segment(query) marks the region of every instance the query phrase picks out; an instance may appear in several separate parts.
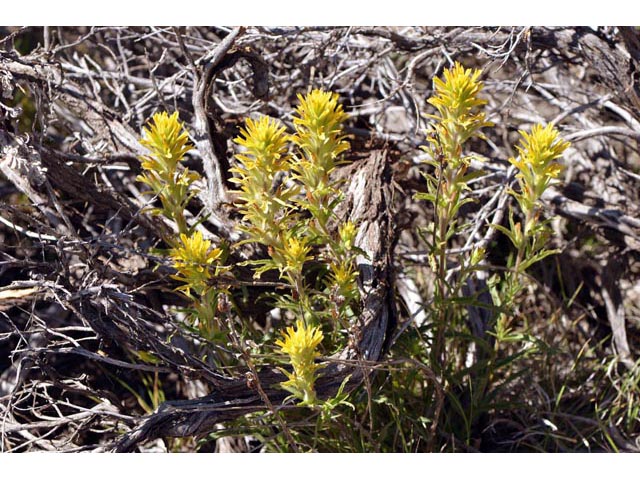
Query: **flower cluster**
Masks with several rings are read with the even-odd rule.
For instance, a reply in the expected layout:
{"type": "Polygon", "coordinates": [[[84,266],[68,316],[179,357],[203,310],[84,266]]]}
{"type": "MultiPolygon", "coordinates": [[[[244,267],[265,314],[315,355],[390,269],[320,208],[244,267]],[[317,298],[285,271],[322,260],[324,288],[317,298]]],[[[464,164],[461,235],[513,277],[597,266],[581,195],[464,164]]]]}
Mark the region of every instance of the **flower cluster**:
{"type": "Polygon", "coordinates": [[[211,241],[203,239],[202,232],[196,231],[192,235],[180,234],[180,245],[170,250],[170,256],[173,261],[174,266],[178,272],[173,278],[184,283],[180,290],[185,292],[189,296],[192,291],[201,296],[208,287],[208,283],[212,276],[210,269],[220,258],[223,251],[219,248],[211,248],[211,241]]]}
{"type": "Polygon", "coordinates": [[[283,371],[289,379],[281,384],[285,389],[301,400],[303,405],[311,405],[315,403],[316,399],[314,384],[317,377],[316,373],[319,368],[315,361],[319,355],[317,349],[323,339],[323,335],[319,327],[309,327],[303,320],[298,320],[294,328],[288,326],[282,340],[277,340],[276,344],[281,348],[280,352],[289,356],[290,362],[293,368],[293,372],[283,371]]]}
{"type": "Polygon", "coordinates": [[[558,176],[562,168],[560,164],[556,161],[571,144],[561,139],[558,131],[551,123],[546,126],[534,125],[530,133],[520,131],[521,138],[520,143],[516,148],[519,154],[517,158],[509,158],[510,163],[516,167],[518,171],[516,176],[519,186],[519,192],[511,190],[510,193],[519,205],[524,215],[523,226],[514,220],[512,210],[509,216],[510,228],[496,227],[506,235],[517,249],[517,254],[514,269],[516,274],[522,272],[534,263],[557,251],[547,249],[547,241],[551,233],[548,222],[540,219],[541,210],[539,204],[539,200],[544,192],[558,176]]]}
{"type": "Polygon", "coordinates": [[[153,214],[163,216],[176,222],[179,233],[187,233],[189,229],[185,219],[184,212],[190,200],[197,194],[197,190],[193,188],[193,183],[199,179],[199,175],[186,169],[181,169],[177,166],[183,160],[185,154],[193,148],[188,142],[188,135],[178,117],[177,111],[170,115],[165,112],[160,112],[153,115],[150,127],[143,129],[143,138],[140,143],[147,148],[151,154],[141,157],[141,166],[145,172],[136,178],[151,188],[151,192],[159,198],[162,208],[151,210],[153,214]]]}
{"type": "Polygon", "coordinates": [[[338,94],[314,90],[305,96],[299,95],[300,104],[294,117],[295,133],[289,137],[277,121],[264,116],[258,120],[249,119],[235,142],[244,147],[244,151],[236,155],[239,164],[230,170],[237,175],[231,181],[239,186],[237,193],[239,208],[247,223],[242,228],[248,235],[248,240],[266,245],[272,260],[256,271],[257,276],[269,269],[275,268],[293,284],[298,285],[303,263],[313,259],[313,255],[309,253],[311,245],[335,246],[333,254],[340,250],[344,253],[338,260],[344,263],[352,260],[346,256],[346,249],[337,248],[339,241],[329,232],[329,221],[340,198],[340,192],[330,178],[341,156],[349,147],[342,130],[342,125],[347,116],[338,102],[338,94]],[[311,214],[311,221],[301,219],[299,213],[306,210],[311,214]],[[291,156],[288,151],[290,144],[299,149],[291,156]],[[278,176],[290,173],[290,181],[278,176]],[[303,188],[305,195],[298,195],[303,188]],[[301,249],[298,255],[295,249],[301,249]]]}
{"type": "Polygon", "coordinates": [[[261,243],[272,251],[282,252],[285,246],[280,234],[288,229],[293,208],[290,198],[297,193],[297,188],[274,187],[277,175],[290,169],[287,136],[285,129],[279,122],[268,117],[262,117],[258,120],[247,119],[246,126],[234,142],[244,147],[244,151],[236,155],[239,164],[230,170],[237,175],[230,180],[238,185],[237,197],[240,211],[246,222],[241,228],[248,234],[248,241],[261,243]]]}
{"type": "MultiPolygon", "coordinates": [[[[464,144],[473,137],[482,137],[480,129],[490,125],[482,108],[487,102],[479,96],[484,86],[479,80],[482,71],[467,69],[457,62],[452,67],[444,71],[443,78],[433,79],[434,92],[427,102],[436,108],[437,114],[425,115],[431,122],[426,130],[428,146],[424,148],[431,157],[426,163],[433,168],[432,172],[423,173],[426,183],[426,191],[415,195],[416,199],[426,200],[434,206],[434,220],[423,232],[430,249],[428,261],[435,275],[435,304],[450,305],[450,298],[456,295],[477,264],[482,261],[482,251],[478,250],[474,258],[460,256],[456,260],[461,267],[455,284],[447,279],[449,260],[448,245],[452,238],[461,232],[457,218],[461,207],[472,200],[466,196],[470,190],[469,183],[476,174],[467,173],[471,158],[464,153],[464,144]]],[[[446,365],[445,331],[453,328],[452,324],[458,317],[453,307],[442,307],[434,318],[434,347],[431,352],[434,365],[446,365]]]]}
{"type": "MultiPolygon", "coordinates": [[[[427,130],[427,139],[429,146],[424,148],[430,155],[431,159],[426,162],[436,170],[434,174],[423,174],[427,183],[427,192],[416,194],[416,198],[432,202],[438,211],[437,217],[442,220],[440,227],[445,229],[456,215],[459,209],[466,201],[462,197],[472,176],[466,175],[470,157],[464,155],[463,144],[473,137],[482,137],[480,129],[493,124],[485,120],[485,114],[481,107],[487,102],[479,97],[484,85],[478,79],[482,71],[466,69],[457,62],[454,66],[444,72],[443,78],[434,78],[434,95],[427,101],[438,109],[438,115],[425,115],[432,120],[427,130]]],[[[439,239],[433,240],[442,242],[448,236],[445,230],[439,239]]]]}
{"type": "Polygon", "coordinates": [[[484,84],[478,80],[481,74],[480,70],[465,69],[460,63],[456,62],[454,66],[444,72],[444,79],[434,78],[434,95],[427,101],[438,110],[438,115],[428,115],[427,117],[435,120],[431,127],[428,138],[432,144],[447,161],[456,163],[462,160],[462,145],[473,136],[481,136],[479,131],[482,127],[491,126],[491,122],[486,121],[484,112],[481,107],[486,104],[486,100],[482,100],[479,96],[484,84]]]}
{"type": "MultiPolygon", "coordinates": [[[[300,354],[291,357],[295,374],[284,385],[305,401],[312,399],[315,370],[308,365],[323,337],[317,324],[326,318],[335,320],[334,327],[338,328],[338,321],[346,323],[345,317],[355,311],[359,298],[356,280],[355,247],[356,226],[349,222],[341,224],[334,211],[343,198],[332,174],[349,145],[343,132],[343,124],[347,117],[335,93],[313,90],[308,95],[298,95],[299,103],[293,119],[295,132],[288,136],[280,123],[267,117],[247,121],[235,143],[245,148],[236,156],[238,163],[232,170],[236,177],[231,180],[238,185],[237,197],[240,211],[245,219],[244,229],[248,241],[263,244],[267,249],[270,258],[253,261],[256,277],[271,269],[278,270],[280,277],[288,282],[292,293],[281,297],[280,307],[292,309],[300,320],[296,329],[288,329],[286,345],[299,345],[298,352],[305,352],[306,363],[300,360],[300,354]],[[308,285],[304,266],[315,261],[315,284],[308,285]],[[303,349],[302,339],[310,340],[303,349]],[[340,225],[336,233],[335,224],[340,225]]],[[[289,354],[295,350],[286,347],[289,354]]]]}
{"type": "Polygon", "coordinates": [[[334,170],[340,155],[349,149],[349,145],[342,132],[342,125],[347,117],[342,107],[338,102],[338,94],[327,92],[315,89],[306,96],[297,95],[300,103],[296,110],[294,122],[296,132],[291,138],[293,143],[299,148],[300,154],[295,156],[292,162],[293,176],[304,186],[307,193],[306,200],[306,206],[319,224],[319,228],[326,228],[326,224],[331,215],[328,199],[339,194],[335,185],[331,183],[330,176],[334,170]]]}
{"type": "Polygon", "coordinates": [[[165,177],[175,173],[177,165],[192,148],[188,143],[189,140],[188,135],[178,118],[178,111],[169,116],[166,111],[154,114],[150,128],[143,127],[143,133],[144,137],[140,143],[151,151],[151,156],[144,157],[142,163],[143,169],[156,172],[161,176],[165,177]]]}
{"type": "Polygon", "coordinates": [[[519,170],[517,176],[521,192],[515,196],[524,212],[526,213],[534,208],[536,203],[550,184],[553,179],[557,178],[562,168],[555,160],[561,157],[570,144],[559,137],[559,133],[552,124],[548,124],[545,128],[540,125],[534,125],[530,133],[520,130],[521,139],[520,145],[516,146],[519,156],[508,160],[519,170]]]}
{"type": "Polygon", "coordinates": [[[294,119],[296,132],[291,138],[294,144],[300,148],[302,154],[296,157],[292,166],[296,177],[306,188],[313,201],[313,197],[318,197],[318,205],[323,195],[333,194],[329,176],[336,166],[336,162],[340,155],[349,149],[349,144],[346,140],[342,130],[342,125],[348,117],[339,103],[337,94],[315,89],[306,96],[298,95],[299,102],[294,119]]]}
{"type": "Polygon", "coordinates": [[[298,201],[300,207],[309,211],[312,217],[307,225],[310,235],[315,238],[317,243],[327,246],[325,259],[330,274],[327,278],[327,287],[330,291],[331,316],[335,319],[344,317],[350,305],[357,301],[359,296],[356,280],[354,244],[356,226],[349,221],[340,226],[337,239],[330,232],[328,226],[337,202],[342,198],[336,182],[331,181],[331,174],[339,163],[340,155],[349,149],[350,145],[343,133],[343,124],[348,117],[339,103],[337,94],[315,89],[305,96],[298,95],[299,102],[294,119],[295,131],[292,140],[299,150],[299,154],[294,156],[292,162],[293,178],[299,181],[304,187],[306,195],[298,201]]]}
{"type": "Polygon", "coordinates": [[[286,238],[283,248],[283,257],[284,271],[292,271],[295,277],[302,274],[302,266],[308,261],[312,259],[310,255],[311,248],[308,244],[308,238],[306,237],[295,238],[297,237],[285,234],[286,238]]]}
{"type": "Polygon", "coordinates": [[[177,238],[173,236],[165,239],[170,246],[169,255],[178,274],[171,276],[183,284],[177,289],[186,295],[192,303],[190,323],[198,328],[201,334],[208,338],[215,332],[215,308],[217,301],[218,291],[209,285],[212,276],[218,273],[221,268],[223,250],[213,247],[210,241],[204,239],[202,233],[189,226],[186,219],[185,212],[189,201],[198,193],[193,184],[200,178],[198,174],[180,166],[186,155],[193,147],[189,143],[189,138],[183,124],[179,121],[177,111],[170,115],[165,112],[159,112],[153,116],[148,128],[143,128],[143,137],[140,143],[150,151],[140,159],[144,173],[138,176],[138,180],[148,185],[161,202],[162,208],[151,209],[153,214],[162,215],[176,223],[178,232],[177,238]]]}
{"type": "MultiPolygon", "coordinates": [[[[461,206],[470,201],[465,195],[465,191],[469,190],[468,183],[474,176],[467,174],[470,158],[464,155],[463,146],[471,137],[483,137],[479,129],[492,124],[485,119],[485,114],[481,107],[487,102],[479,97],[484,85],[478,80],[481,74],[480,70],[466,69],[456,61],[454,66],[444,71],[443,78],[434,78],[434,95],[427,101],[437,109],[438,114],[425,116],[432,120],[427,130],[428,147],[423,148],[430,154],[431,159],[425,162],[434,168],[434,174],[423,173],[428,191],[416,194],[417,199],[426,200],[433,204],[435,209],[435,223],[430,226],[432,239],[433,253],[429,260],[434,267],[441,270],[446,267],[445,249],[447,242],[455,233],[456,217],[461,206]]],[[[442,270],[439,275],[445,275],[442,270]]]]}

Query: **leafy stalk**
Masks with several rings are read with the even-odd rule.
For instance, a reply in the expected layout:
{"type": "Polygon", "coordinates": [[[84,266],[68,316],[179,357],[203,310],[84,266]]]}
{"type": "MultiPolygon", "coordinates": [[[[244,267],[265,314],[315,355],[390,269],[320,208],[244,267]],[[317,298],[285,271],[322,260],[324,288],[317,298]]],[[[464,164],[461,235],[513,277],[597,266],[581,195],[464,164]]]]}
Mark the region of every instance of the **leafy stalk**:
{"type": "MultiPolygon", "coordinates": [[[[448,303],[458,288],[447,281],[448,263],[448,246],[451,239],[458,232],[457,217],[460,208],[471,200],[465,196],[469,183],[476,175],[467,173],[471,157],[464,154],[464,143],[474,137],[483,137],[479,129],[492,124],[485,119],[485,114],[481,108],[487,101],[478,98],[483,86],[479,80],[480,70],[466,69],[457,62],[452,68],[445,71],[442,78],[434,78],[434,95],[427,101],[437,109],[438,114],[426,116],[433,121],[427,129],[427,139],[429,144],[425,149],[431,158],[426,162],[434,168],[434,174],[423,174],[427,185],[427,192],[416,194],[416,198],[430,202],[434,208],[434,222],[431,226],[431,249],[430,262],[436,278],[435,300],[438,307],[438,317],[435,327],[435,337],[432,355],[437,364],[444,365],[446,361],[446,350],[444,344],[445,331],[453,322],[454,308],[448,303]]],[[[479,259],[474,258],[474,262],[478,263],[479,259]]]]}
{"type": "Polygon", "coordinates": [[[186,155],[193,147],[188,143],[189,138],[183,124],[179,121],[177,111],[170,115],[165,112],[159,112],[154,115],[148,128],[144,128],[141,143],[151,152],[140,159],[144,173],[138,176],[138,180],[148,185],[161,202],[162,208],[151,209],[152,214],[161,215],[176,223],[178,230],[178,236],[165,239],[171,247],[169,254],[177,273],[173,278],[184,284],[177,289],[192,301],[191,323],[196,326],[205,338],[211,338],[215,331],[215,314],[218,292],[209,285],[212,276],[220,271],[223,251],[219,248],[213,248],[210,241],[204,239],[201,232],[195,231],[188,225],[185,214],[188,203],[199,191],[192,185],[200,178],[198,174],[180,166],[186,155]]]}
{"type": "Polygon", "coordinates": [[[143,128],[143,138],[140,143],[149,149],[150,154],[141,157],[141,166],[145,172],[136,178],[151,188],[151,193],[155,194],[160,200],[162,207],[150,210],[155,215],[163,215],[168,219],[176,222],[179,234],[188,233],[189,229],[184,214],[187,204],[198,192],[192,185],[200,178],[198,173],[179,168],[180,162],[184,160],[185,154],[193,148],[188,142],[188,135],[183,125],[178,119],[178,111],[169,116],[165,111],[154,114],[149,128],[143,128]]]}
{"type": "Polygon", "coordinates": [[[296,319],[296,328],[289,327],[284,335],[285,340],[278,343],[288,356],[294,371],[283,385],[305,404],[315,403],[313,387],[316,369],[312,364],[322,339],[322,319],[331,318],[335,325],[348,323],[348,317],[356,310],[359,299],[356,280],[355,255],[356,226],[349,222],[340,222],[334,212],[343,198],[332,175],[342,155],[349,147],[341,127],[347,117],[338,101],[338,94],[314,90],[308,94],[298,96],[300,103],[294,115],[295,134],[289,136],[278,122],[267,117],[256,120],[249,119],[235,142],[245,149],[236,156],[238,163],[233,169],[239,207],[245,221],[242,228],[247,235],[245,242],[255,242],[266,246],[269,258],[250,262],[255,267],[255,277],[274,268],[291,287],[292,295],[281,297],[279,303],[282,308],[291,309],[296,319]],[[306,267],[312,263],[317,268],[319,281],[316,285],[308,285],[306,267]],[[337,235],[332,226],[338,222],[337,235]]]}

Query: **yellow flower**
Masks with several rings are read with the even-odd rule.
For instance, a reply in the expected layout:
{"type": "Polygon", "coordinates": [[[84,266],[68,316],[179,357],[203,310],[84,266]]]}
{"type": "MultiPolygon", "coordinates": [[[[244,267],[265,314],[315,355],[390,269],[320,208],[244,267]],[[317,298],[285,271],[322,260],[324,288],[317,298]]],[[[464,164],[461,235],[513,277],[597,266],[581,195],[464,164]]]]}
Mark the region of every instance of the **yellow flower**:
{"type": "Polygon", "coordinates": [[[284,372],[289,379],[281,384],[285,389],[301,399],[303,404],[313,404],[316,399],[314,385],[316,378],[316,372],[319,368],[315,361],[319,355],[317,348],[324,338],[320,328],[307,326],[303,320],[297,320],[295,328],[288,326],[282,340],[277,340],[276,344],[281,347],[280,352],[289,356],[290,362],[293,368],[293,373],[284,372]]]}
{"type": "Polygon", "coordinates": [[[180,235],[181,245],[171,250],[170,255],[173,261],[174,266],[179,273],[174,278],[187,284],[180,288],[188,294],[192,288],[200,295],[206,287],[207,282],[211,277],[209,267],[220,258],[222,251],[218,248],[211,249],[211,241],[203,239],[202,232],[196,231],[190,236],[183,234],[180,235]]]}
{"type": "MultiPolygon", "coordinates": [[[[235,156],[241,162],[245,170],[258,169],[262,172],[269,174],[281,170],[286,167],[287,139],[285,128],[276,120],[263,115],[260,119],[254,120],[250,118],[246,120],[245,127],[234,141],[246,149],[244,153],[235,156]]],[[[236,168],[236,172],[243,173],[236,168]]]]}
{"type": "Polygon", "coordinates": [[[482,70],[474,69],[466,69],[457,61],[452,68],[444,71],[444,79],[434,78],[434,95],[427,101],[437,108],[439,115],[427,115],[427,117],[436,120],[436,124],[430,128],[434,134],[429,137],[429,142],[444,147],[447,160],[454,160],[460,157],[460,146],[473,136],[483,136],[478,132],[482,127],[491,126],[491,122],[486,121],[484,112],[481,107],[488,102],[478,97],[483,87],[483,83],[478,80],[482,70]]]}
{"type": "Polygon", "coordinates": [[[570,143],[559,138],[559,132],[551,123],[544,127],[539,124],[533,126],[531,133],[520,130],[521,137],[520,145],[516,147],[520,155],[520,160],[511,159],[510,161],[520,170],[530,169],[539,174],[547,174],[555,178],[558,173],[557,164],[551,164],[552,161],[562,156],[562,153],[569,147],[570,143]]]}
{"type": "MultiPolygon", "coordinates": [[[[342,105],[338,103],[339,94],[316,89],[304,96],[297,94],[300,103],[296,110],[297,116],[294,116],[294,123],[296,130],[296,134],[292,136],[292,141],[304,151],[309,162],[318,167],[320,176],[328,175],[335,165],[335,159],[342,153],[349,149],[349,145],[342,132],[342,125],[349,116],[344,112],[342,105]]],[[[319,183],[320,177],[314,183],[319,183]]]]}
{"type": "Polygon", "coordinates": [[[355,242],[357,231],[355,224],[351,221],[347,221],[339,227],[339,234],[342,246],[346,250],[351,250],[355,242]]]}
{"type": "Polygon", "coordinates": [[[175,172],[177,163],[183,159],[185,154],[193,148],[188,142],[189,138],[184,126],[178,119],[178,111],[169,116],[166,112],[160,112],[153,115],[150,128],[143,128],[144,137],[140,143],[151,151],[151,155],[143,157],[142,165],[143,169],[155,171],[161,176],[175,172]]]}
{"type": "Polygon", "coordinates": [[[241,228],[247,232],[252,240],[271,245],[279,230],[278,223],[289,206],[289,199],[296,194],[298,189],[281,187],[274,189],[276,174],[289,168],[288,137],[283,126],[276,120],[265,116],[257,120],[247,119],[245,127],[234,141],[243,147],[244,151],[235,156],[238,161],[238,165],[230,170],[237,176],[230,180],[240,186],[236,192],[241,213],[250,226],[241,228]]]}
{"type": "Polygon", "coordinates": [[[562,156],[563,152],[569,147],[570,143],[561,139],[558,131],[551,123],[544,127],[538,124],[533,126],[531,133],[520,130],[521,137],[520,144],[516,148],[519,153],[518,158],[510,158],[509,162],[519,170],[518,177],[523,194],[528,198],[526,203],[530,208],[549,185],[552,179],[557,178],[562,169],[561,165],[554,161],[562,156]]]}
{"type": "Polygon", "coordinates": [[[297,117],[294,118],[294,124],[301,129],[313,132],[319,136],[328,136],[340,131],[344,122],[349,117],[344,111],[342,105],[338,103],[339,97],[338,93],[326,92],[319,89],[315,89],[305,96],[298,94],[299,105],[296,109],[297,117]]]}
{"type": "Polygon", "coordinates": [[[300,272],[305,262],[313,258],[309,254],[311,248],[307,243],[307,237],[302,237],[299,239],[295,237],[290,237],[285,240],[283,253],[285,264],[285,271],[300,272]]]}
{"type": "Polygon", "coordinates": [[[474,110],[488,102],[477,97],[483,87],[483,83],[478,81],[481,71],[478,69],[465,69],[460,63],[456,62],[453,67],[444,71],[444,80],[440,78],[435,78],[434,83],[435,95],[428,100],[429,103],[435,106],[444,118],[463,118],[471,114],[480,114],[474,110]]]}
{"type": "Polygon", "coordinates": [[[189,138],[183,124],[179,121],[177,111],[170,115],[165,112],[161,112],[154,114],[148,128],[143,128],[143,139],[139,142],[150,150],[150,154],[141,157],[141,165],[144,171],[137,179],[151,188],[150,193],[157,195],[162,204],[162,209],[150,209],[155,216],[161,214],[177,223],[179,232],[183,233],[189,230],[184,215],[184,211],[192,197],[199,192],[191,186],[201,177],[196,172],[192,172],[187,169],[179,169],[178,164],[192,147],[188,142],[189,138]]]}
{"type": "Polygon", "coordinates": [[[330,267],[332,272],[332,278],[335,284],[342,290],[348,290],[355,289],[357,283],[358,273],[354,271],[353,266],[349,263],[345,264],[339,263],[340,264],[332,263],[330,267]]]}

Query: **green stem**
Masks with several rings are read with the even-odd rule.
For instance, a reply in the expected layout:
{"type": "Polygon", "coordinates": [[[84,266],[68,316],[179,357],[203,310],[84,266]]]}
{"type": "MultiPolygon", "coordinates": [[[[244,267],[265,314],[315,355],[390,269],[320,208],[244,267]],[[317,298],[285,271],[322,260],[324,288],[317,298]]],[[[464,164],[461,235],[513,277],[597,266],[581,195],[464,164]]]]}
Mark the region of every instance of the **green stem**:
{"type": "Polygon", "coordinates": [[[527,231],[527,227],[531,221],[534,213],[533,209],[529,209],[526,213],[524,222],[522,226],[522,240],[519,246],[518,250],[515,264],[514,269],[514,273],[516,277],[520,275],[520,265],[523,260],[526,253],[528,249],[529,239],[530,238],[527,231]]]}

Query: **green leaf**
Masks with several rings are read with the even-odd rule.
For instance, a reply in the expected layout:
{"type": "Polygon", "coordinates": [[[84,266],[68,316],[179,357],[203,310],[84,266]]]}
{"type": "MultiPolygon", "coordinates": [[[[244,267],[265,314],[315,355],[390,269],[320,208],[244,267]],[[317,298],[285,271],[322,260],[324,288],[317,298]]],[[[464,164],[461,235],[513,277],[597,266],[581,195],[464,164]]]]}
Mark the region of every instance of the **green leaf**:
{"type": "Polygon", "coordinates": [[[489,225],[502,233],[509,238],[512,243],[516,248],[520,248],[520,244],[515,235],[512,231],[500,225],[496,224],[491,224],[489,225]]]}
{"type": "Polygon", "coordinates": [[[524,271],[528,269],[532,265],[551,255],[560,253],[561,250],[555,249],[553,250],[543,250],[523,261],[520,265],[520,271],[524,271]]]}
{"type": "Polygon", "coordinates": [[[425,200],[434,203],[436,200],[436,195],[428,193],[422,192],[414,194],[414,199],[419,200],[425,200]]]}

